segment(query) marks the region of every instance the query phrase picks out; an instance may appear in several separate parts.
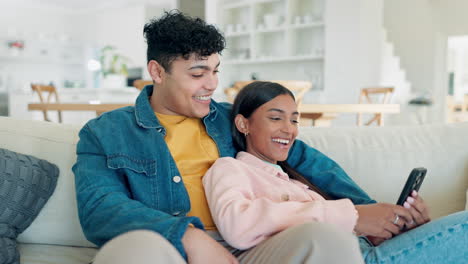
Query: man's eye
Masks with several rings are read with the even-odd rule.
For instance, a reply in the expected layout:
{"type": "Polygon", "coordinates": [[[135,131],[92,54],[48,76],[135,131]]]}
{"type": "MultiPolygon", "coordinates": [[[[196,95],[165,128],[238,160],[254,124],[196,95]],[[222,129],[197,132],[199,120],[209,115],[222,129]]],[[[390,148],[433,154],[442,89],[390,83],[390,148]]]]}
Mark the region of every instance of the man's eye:
{"type": "Polygon", "coordinates": [[[218,70],[215,70],[214,73],[217,74],[221,71],[218,70]]]}
{"type": "Polygon", "coordinates": [[[279,117],[270,117],[270,119],[274,121],[278,121],[282,119],[279,117]]]}
{"type": "Polygon", "coordinates": [[[196,75],[192,75],[192,77],[197,78],[203,77],[203,74],[200,74],[196,75]]]}
{"type": "Polygon", "coordinates": [[[299,120],[292,120],[290,121],[294,124],[299,124],[299,120]]]}

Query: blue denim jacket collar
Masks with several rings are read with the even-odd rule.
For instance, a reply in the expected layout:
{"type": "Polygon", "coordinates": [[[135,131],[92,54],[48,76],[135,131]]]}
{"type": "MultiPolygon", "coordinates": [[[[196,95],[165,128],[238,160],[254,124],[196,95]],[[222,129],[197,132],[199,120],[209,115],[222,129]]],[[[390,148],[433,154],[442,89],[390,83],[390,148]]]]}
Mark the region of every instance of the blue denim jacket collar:
{"type": "Polygon", "coordinates": [[[142,127],[147,128],[163,128],[156,117],[150,103],[149,97],[153,94],[153,85],[148,85],[144,87],[144,88],[137,98],[135,105],[135,116],[137,124],[142,127]]]}
{"type": "MultiPolygon", "coordinates": [[[[155,115],[149,99],[152,95],[154,90],[154,85],[148,85],[144,87],[144,88],[137,98],[135,106],[135,117],[138,125],[142,127],[147,129],[156,128],[160,132],[165,133],[165,128],[161,125],[159,121],[155,115]]],[[[217,114],[216,108],[211,103],[210,107],[210,111],[208,115],[203,118],[203,119],[207,118],[211,121],[215,121],[217,114]]]]}

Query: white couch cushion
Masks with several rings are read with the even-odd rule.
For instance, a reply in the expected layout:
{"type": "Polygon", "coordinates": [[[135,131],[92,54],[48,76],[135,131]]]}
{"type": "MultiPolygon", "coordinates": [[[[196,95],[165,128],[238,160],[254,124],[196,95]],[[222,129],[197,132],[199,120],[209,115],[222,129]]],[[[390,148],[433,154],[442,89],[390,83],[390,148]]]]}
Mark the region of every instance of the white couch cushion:
{"type": "Polygon", "coordinates": [[[76,160],[76,144],[78,140],[78,134],[80,126],[67,125],[38,121],[20,120],[4,117],[0,117],[0,147],[41,158],[53,163],[59,167],[60,173],[56,189],[54,193],[30,227],[25,230],[18,238],[18,242],[31,243],[38,243],[62,245],[83,246],[95,246],[86,240],[78,220],[74,182],[74,176],[71,169],[76,160]]]}
{"type": "Polygon", "coordinates": [[[77,247],[61,246],[46,245],[32,244],[20,244],[19,247],[20,256],[20,260],[21,264],[89,264],[92,260],[97,252],[96,248],[77,247]]]}
{"type": "Polygon", "coordinates": [[[384,202],[395,203],[411,170],[415,167],[426,167],[428,172],[420,190],[422,196],[428,202],[432,217],[439,217],[456,211],[463,210],[465,205],[465,193],[468,186],[468,123],[458,123],[460,124],[393,127],[377,127],[301,128],[299,137],[312,146],[318,149],[333,159],[367,192],[378,201],[384,202]]]}

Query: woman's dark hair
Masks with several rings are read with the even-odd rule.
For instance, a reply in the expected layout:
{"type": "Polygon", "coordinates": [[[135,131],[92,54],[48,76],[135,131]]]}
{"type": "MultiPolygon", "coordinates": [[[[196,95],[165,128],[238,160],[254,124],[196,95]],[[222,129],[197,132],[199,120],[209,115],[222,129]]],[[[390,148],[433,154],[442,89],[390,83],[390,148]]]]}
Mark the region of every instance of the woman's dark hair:
{"type": "MultiPolygon", "coordinates": [[[[235,99],[232,109],[231,117],[232,123],[232,133],[234,145],[237,151],[246,151],[246,141],[245,137],[237,128],[234,122],[235,117],[239,114],[248,119],[259,107],[280,95],[290,95],[295,100],[294,94],[289,90],[280,84],[272,82],[256,81],[245,86],[238,94],[235,99]]],[[[308,186],[312,190],[322,195],[325,199],[329,199],[329,196],[327,195],[317,187],[310,182],[303,176],[295,170],[285,161],[281,161],[277,164],[288,174],[290,178],[294,179],[308,186]]]]}
{"type": "Polygon", "coordinates": [[[168,11],[160,18],[151,20],[149,23],[145,24],[143,32],[147,43],[147,62],[154,60],[161,64],[164,69],[169,72],[172,61],[180,56],[185,59],[189,59],[190,55],[194,54],[200,57],[205,57],[217,53],[221,54],[221,52],[225,47],[225,38],[214,26],[208,24],[200,18],[193,18],[184,14],[177,10],[168,11]]]}

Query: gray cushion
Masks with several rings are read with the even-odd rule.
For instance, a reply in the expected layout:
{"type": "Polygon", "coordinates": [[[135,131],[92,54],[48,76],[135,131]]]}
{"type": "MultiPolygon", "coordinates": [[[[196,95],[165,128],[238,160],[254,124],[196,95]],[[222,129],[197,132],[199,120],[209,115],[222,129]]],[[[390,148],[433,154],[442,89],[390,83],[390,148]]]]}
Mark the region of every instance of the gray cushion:
{"type": "Polygon", "coordinates": [[[0,254],[0,264],[13,263],[19,263],[19,254],[16,248],[16,237],[26,229],[31,224],[52,194],[56,186],[59,173],[58,167],[46,161],[30,156],[17,153],[4,149],[0,149],[0,254]]]}

